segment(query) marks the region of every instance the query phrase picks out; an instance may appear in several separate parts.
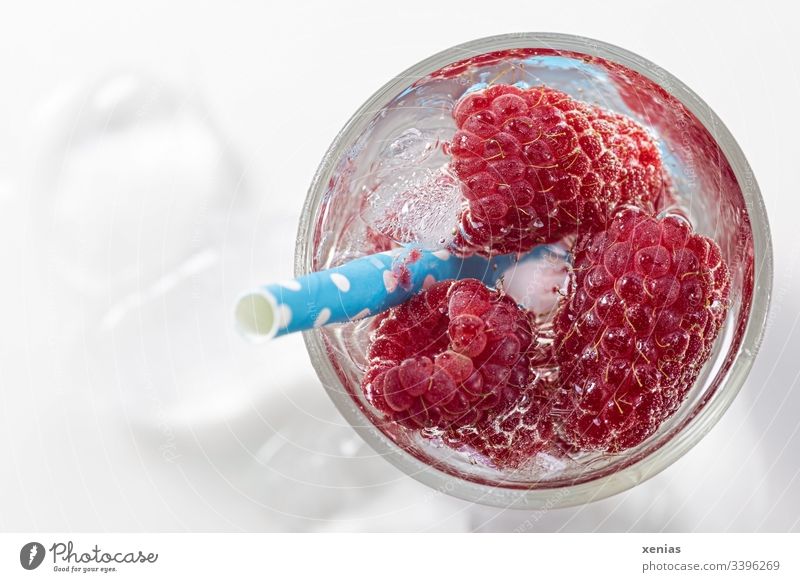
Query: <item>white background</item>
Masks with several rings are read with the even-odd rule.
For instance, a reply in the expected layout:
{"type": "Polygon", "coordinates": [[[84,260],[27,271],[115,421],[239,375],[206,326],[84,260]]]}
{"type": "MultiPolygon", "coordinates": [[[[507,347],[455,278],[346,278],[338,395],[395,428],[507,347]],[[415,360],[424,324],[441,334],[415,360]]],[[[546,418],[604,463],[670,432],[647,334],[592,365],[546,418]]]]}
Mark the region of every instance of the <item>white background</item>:
{"type": "Polygon", "coordinates": [[[257,3],[141,2],[117,6],[107,2],[6,4],[0,12],[0,361],[0,530],[94,531],[272,530],[800,531],[800,359],[800,291],[797,176],[800,156],[800,27],[787,2],[547,2],[257,3]],[[692,87],[727,124],[751,163],[768,207],[774,240],[776,273],[770,326],[756,366],[733,408],[701,444],[660,476],[626,493],[580,508],[535,513],[479,507],[427,490],[373,454],[336,413],[311,369],[300,338],[292,336],[258,350],[244,344],[229,330],[229,305],[243,286],[290,275],[295,227],[309,181],[329,142],[354,110],[389,78],[434,52],[477,37],[524,30],[564,32],[592,37],[625,47],[656,62],[692,87]]]}

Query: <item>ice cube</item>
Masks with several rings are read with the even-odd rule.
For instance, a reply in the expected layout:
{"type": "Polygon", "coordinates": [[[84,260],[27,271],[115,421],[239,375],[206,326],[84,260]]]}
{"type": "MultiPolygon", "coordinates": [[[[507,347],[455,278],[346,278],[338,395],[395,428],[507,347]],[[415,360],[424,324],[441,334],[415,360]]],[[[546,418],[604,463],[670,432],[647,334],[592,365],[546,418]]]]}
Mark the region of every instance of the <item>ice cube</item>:
{"type": "Polygon", "coordinates": [[[561,244],[540,246],[503,274],[504,290],[520,304],[546,319],[553,313],[561,296],[565,293],[570,262],[570,255],[561,244]]]}
{"type": "Polygon", "coordinates": [[[421,168],[403,169],[387,174],[366,197],[366,204],[361,216],[373,229],[400,243],[416,242],[429,249],[443,248],[452,241],[459,211],[463,203],[460,187],[456,179],[447,172],[445,166],[437,169],[421,168]]]}
{"type": "Polygon", "coordinates": [[[380,153],[380,170],[384,172],[399,167],[412,167],[426,160],[435,150],[439,144],[439,138],[436,133],[428,131],[424,132],[416,128],[408,128],[384,147],[380,153]]]}

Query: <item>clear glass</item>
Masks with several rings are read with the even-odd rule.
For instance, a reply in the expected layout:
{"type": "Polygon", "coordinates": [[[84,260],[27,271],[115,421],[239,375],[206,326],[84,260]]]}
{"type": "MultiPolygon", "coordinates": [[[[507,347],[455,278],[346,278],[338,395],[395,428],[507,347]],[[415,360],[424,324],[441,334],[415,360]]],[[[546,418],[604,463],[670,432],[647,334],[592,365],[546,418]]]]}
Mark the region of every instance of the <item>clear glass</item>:
{"type": "Polygon", "coordinates": [[[551,33],[525,33],[491,37],[456,46],[419,63],[387,83],[356,112],[330,146],[310,186],[298,232],[295,270],[297,275],[329,267],[375,251],[364,220],[365,196],[375,179],[381,152],[411,138],[414,164],[422,170],[440,167],[444,156],[440,143],[455,131],[450,112],[453,104],[469,88],[487,82],[546,84],[584,100],[633,117],[654,133],[679,197],[678,210],[691,218],[696,230],[717,240],[732,271],[731,307],[712,356],[683,405],[652,437],[633,449],[617,454],[594,454],[572,459],[541,458],[530,472],[507,474],[472,461],[469,457],[385,420],[364,398],[358,383],[364,370],[369,319],[306,332],[305,340],[315,370],[338,409],[369,445],[410,476],[441,491],[479,503],[516,508],[554,508],[580,504],[610,496],[648,479],[678,459],[705,435],[730,405],[748,374],[762,338],[772,283],[772,251],[766,214],[756,181],[738,145],[714,112],[686,86],[658,66],[628,51],[591,39],[551,33]]]}

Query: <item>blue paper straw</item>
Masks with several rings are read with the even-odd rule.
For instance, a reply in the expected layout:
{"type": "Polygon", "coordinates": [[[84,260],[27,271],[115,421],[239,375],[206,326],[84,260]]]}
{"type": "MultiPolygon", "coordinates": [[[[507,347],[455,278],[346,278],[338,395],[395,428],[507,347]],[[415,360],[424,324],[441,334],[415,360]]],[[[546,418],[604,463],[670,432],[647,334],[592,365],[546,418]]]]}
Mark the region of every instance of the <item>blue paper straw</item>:
{"type": "Polygon", "coordinates": [[[235,314],[237,327],[247,339],[258,342],[294,332],[307,330],[331,323],[351,321],[374,315],[404,302],[421,290],[438,281],[449,279],[477,278],[494,287],[501,274],[519,260],[518,255],[502,255],[489,259],[477,256],[463,258],[453,255],[446,250],[428,251],[414,245],[357,259],[332,269],[311,273],[296,279],[260,287],[241,296],[236,305],[235,314]]]}

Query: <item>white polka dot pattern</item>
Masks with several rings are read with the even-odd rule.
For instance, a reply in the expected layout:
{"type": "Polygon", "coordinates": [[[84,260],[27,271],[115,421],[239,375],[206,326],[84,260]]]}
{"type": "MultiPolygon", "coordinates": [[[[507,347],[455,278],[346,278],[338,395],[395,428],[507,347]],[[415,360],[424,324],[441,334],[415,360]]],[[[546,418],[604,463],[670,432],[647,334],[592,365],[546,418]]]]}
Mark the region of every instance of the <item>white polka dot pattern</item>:
{"type": "Polygon", "coordinates": [[[285,280],[287,281],[282,281],[277,284],[286,289],[293,291],[301,291],[302,287],[300,282],[296,280],[285,280]]]}
{"type": "Polygon", "coordinates": [[[314,327],[320,327],[326,323],[327,323],[330,318],[331,314],[331,310],[327,308],[323,308],[315,319],[314,322],[314,327]]]}
{"type": "Polygon", "coordinates": [[[292,310],[288,305],[284,304],[278,305],[277,318],[276,322],[278,329],[283,328],[287,328],[291,324],[292,318],[292,310]]]}
{"type": "Polygon", "coordinates": [[[346,293],[350,290],[350,280],[346,276],[339,273],[331,273],[330,277],[333,282],[339,290],[346,293]]]}
{"type": "Polygon", "coordinates": [[[398,282],[397,277],[389,270],[383,271],[383,282],[386,292],[390,293],[394,292],[397,287],[398,282]]]}

